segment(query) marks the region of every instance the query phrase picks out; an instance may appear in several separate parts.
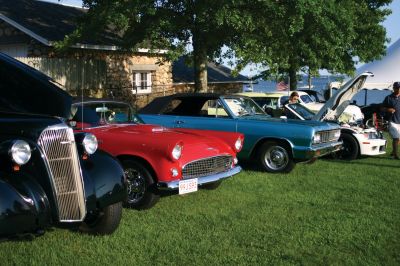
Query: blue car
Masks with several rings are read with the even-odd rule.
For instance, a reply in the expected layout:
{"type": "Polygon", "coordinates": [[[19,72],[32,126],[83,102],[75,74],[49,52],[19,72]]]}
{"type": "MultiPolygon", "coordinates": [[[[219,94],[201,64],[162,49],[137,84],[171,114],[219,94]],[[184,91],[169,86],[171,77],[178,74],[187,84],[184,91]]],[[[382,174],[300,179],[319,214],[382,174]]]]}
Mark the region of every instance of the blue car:
{"type": "Polygon", "coordinates": [[[174,127],[228,131],[244,133],[245,137],[244,147],[238,155],[239,160],[245,160],[258,163],[261,168],[268,172],[280,172],[287,173],[291,171],[297,162],[303,162],[312,161],[319,157],[339,150],[342,143],[338,140],[340,136],[340,129],[337,124],[317,121],[303,121],[270,117],[250,98],[238,95],[198,94],[178,94],[157,98],[139,111],[140,116],[146,123],[159,124],[168,127],[174,127]]]}

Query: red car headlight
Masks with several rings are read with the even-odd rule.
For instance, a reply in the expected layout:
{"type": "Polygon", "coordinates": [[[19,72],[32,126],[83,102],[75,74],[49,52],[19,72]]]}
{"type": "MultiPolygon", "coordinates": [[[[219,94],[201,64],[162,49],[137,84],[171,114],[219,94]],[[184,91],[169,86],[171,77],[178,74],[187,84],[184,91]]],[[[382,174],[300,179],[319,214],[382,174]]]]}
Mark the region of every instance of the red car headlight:
{"type": "Polygon", "coordinates": [[[171,152],[171,158],[174,160],[179,160],[182,154],[183,146],[183,144],[181,143],[177,143],[173,148],[171,152]]]}

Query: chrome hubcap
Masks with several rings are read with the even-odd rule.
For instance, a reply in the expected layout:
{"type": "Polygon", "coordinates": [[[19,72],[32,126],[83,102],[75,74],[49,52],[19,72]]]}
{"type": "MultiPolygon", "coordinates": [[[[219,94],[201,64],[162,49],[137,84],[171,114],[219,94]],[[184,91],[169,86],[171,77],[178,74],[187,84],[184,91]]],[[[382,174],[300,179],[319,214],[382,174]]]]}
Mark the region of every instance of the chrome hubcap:
{"type": "Polygon", "coordinates": [[[127,187],[128,193],[128,203],[136,203],[141,200],[144,195],[146,188],[145,180],[143,176],[140,172],[135,169],[131,168],[129,168],[125,170],[125,174],[127,178],[127,183],[128,183],[127,187]]]}
{"type": "Polygon", "coordinates": [[[272,146],[266,151],[265,156],[265,162],[268,167],[274,170],[278,170],[282,169],[288,164],[289,160],[289,156],[286,150],[283,148],[279,146],[272,146]]]}

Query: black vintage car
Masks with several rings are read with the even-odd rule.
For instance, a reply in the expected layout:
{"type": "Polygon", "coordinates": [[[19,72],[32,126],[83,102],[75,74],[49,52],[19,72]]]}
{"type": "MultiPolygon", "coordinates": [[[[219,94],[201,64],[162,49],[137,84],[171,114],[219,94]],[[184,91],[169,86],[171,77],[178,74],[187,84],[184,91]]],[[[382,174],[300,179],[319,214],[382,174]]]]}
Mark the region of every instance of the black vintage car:
{"type": "Polygon", "coordinates": [[[122,202],[126,197],[126,181],[123,170],[117,161],[108,154],[97,149],[97,141],[94,135],[82,133],[76,134],[63,122],[70,114],[72,98],[53,82],[50,78],[28,66],[21,63],[12,58],[0,53],[0,238],[18,235],[33,235],[43,233],[45,229],[51,226],[69,227],[93,234],[110,234],[119,226],[122,210],[122,202]]]}

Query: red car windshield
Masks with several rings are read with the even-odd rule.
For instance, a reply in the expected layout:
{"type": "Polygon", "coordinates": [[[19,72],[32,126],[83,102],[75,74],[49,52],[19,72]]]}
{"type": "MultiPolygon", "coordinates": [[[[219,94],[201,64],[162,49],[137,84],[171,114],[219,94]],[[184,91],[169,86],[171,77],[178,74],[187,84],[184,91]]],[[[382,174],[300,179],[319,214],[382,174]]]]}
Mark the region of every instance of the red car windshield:
{"type": "Polygon", "coordinates": [[[75,110],[75,114],[73,120],[79,123],[83,123],[87,124],[91,126],[98,126],[108,124],[114,124],[129,123],[140,124],[144,123],[133,111],[131,107],[127,104],[123,103],[111,102],[91,102],[89,103],[78,104],[74,105],[75,110]]]}

